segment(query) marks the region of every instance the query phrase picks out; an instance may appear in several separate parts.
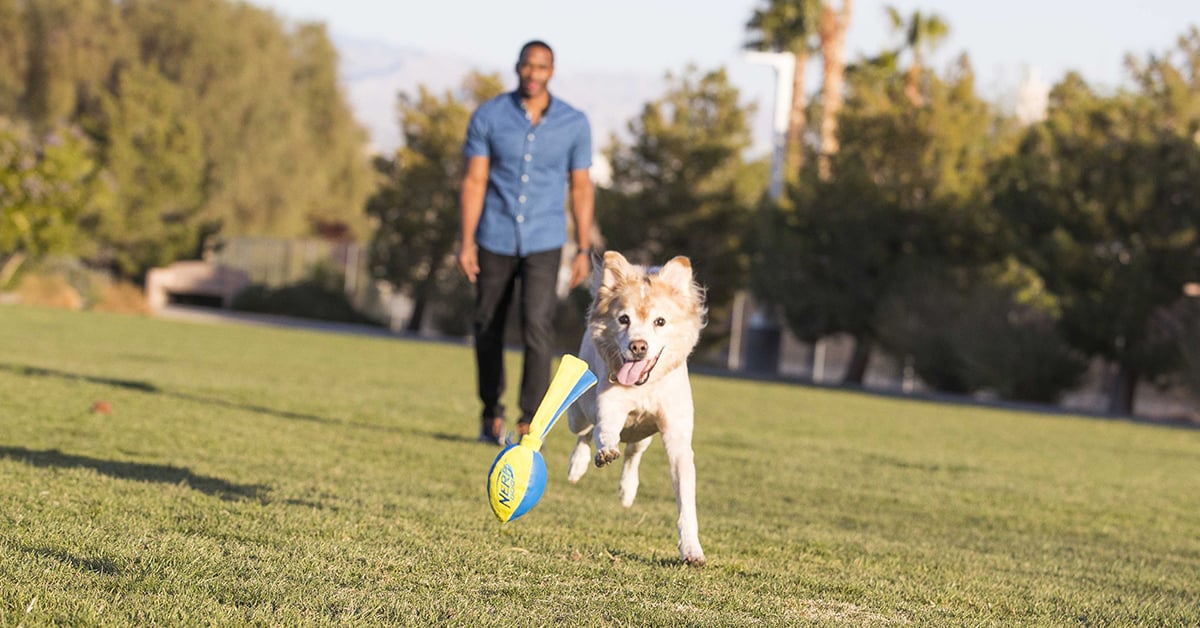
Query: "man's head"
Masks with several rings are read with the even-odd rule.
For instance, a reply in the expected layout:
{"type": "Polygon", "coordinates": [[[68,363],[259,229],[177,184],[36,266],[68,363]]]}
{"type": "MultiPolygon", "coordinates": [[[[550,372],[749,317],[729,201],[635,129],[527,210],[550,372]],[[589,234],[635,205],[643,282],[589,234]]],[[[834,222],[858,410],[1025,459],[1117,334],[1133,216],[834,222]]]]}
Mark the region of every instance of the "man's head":
{"type": "Polygon", "coordinates": [[[522,98],[535,98],[540,97],[547,92],[547,85],[553,74],[554,66],[554,57],[553,52],[549,45],[539,40],[527,42],[522,48],[515,68],[519,81],[518,90],[522,98]]]}

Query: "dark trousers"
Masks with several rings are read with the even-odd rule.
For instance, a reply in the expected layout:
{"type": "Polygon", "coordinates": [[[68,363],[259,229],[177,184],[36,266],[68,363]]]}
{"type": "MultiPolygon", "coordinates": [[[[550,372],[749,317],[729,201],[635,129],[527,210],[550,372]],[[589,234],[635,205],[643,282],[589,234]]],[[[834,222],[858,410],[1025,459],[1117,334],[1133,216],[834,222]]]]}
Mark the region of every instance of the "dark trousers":
{"type": "Polygon", "coordinates": [[[474,327],[479,396],[483,404],[482,418],[504,417],[504,407],[501,400],[506,384],[504,361],[504,334],[507,315],[515,292],[519,292],[522,339],[524,347],[523,369],[519,399],[522,421],[530,421],[548,388],[554,339],[553,326],[557,301],[556,286],[561,257],[560,249],[520,257],[495,254],[480,248],[478,254],[479,273],[477,277],[474,327]]]}

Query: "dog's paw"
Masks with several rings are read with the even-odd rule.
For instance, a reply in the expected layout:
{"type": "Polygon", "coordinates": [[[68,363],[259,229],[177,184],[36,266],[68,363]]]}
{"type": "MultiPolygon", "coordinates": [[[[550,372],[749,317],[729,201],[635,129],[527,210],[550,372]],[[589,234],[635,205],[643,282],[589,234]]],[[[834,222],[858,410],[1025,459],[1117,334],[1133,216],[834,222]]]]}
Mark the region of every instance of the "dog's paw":
{"type": "Polygon", "coordinates": [[[610,448],[608,449],[602,449],[597,451],[594,459],[596,467],[603,467],[618,459],[621,455],[618,448],[610,448]]]}
{"type": "Polygon", "coordinates": [[[700,567],[704,565],[706,561],[703,551],[698,542],[681,542],[679,546],[681,559],[684,564],[695,567],[700,567]]]}

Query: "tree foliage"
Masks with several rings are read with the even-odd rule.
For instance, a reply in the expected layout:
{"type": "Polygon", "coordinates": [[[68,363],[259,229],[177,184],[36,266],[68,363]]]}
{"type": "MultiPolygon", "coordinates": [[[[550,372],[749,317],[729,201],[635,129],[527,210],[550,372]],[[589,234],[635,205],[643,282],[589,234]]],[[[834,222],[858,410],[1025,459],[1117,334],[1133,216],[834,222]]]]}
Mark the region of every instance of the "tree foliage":
{"type": "Polygon", "coordinates": [[[10,256],[36,257],[53,254],[87,254],[90,244],[83,234],[108,208],[111,197],[107,192],[106,182],[100,174],[89,141],[78,130],[68,128],[42,135],[37,134],[29,124],[0,117],[0,265],[10,256]]]}
{"type": "Polygon", "coordinates": [[[1159,381],[1183,363],[1177,340],[1154,322],[1157,315],[1183,299],[1183,284],[1200,276],[1200,87],[1200,31],[1193,29],[1173,55],[1152,58],[1144,64],[1130,64],[1139,89],[1105,97],[1090,89],[1080,77],[1071,75],[1053,89],[1048,119],[1028,130],[1017,153],[1000,165],[996,183],[996,205],[1006,218],[1018,257],[1037,272],[1062,302],[1061,328],[1071,344],[1087,354],[1108,359],[1120,367],[1121,375],[1112,391],[1110,410],[1127,413],[1133,411],[1135,385],[1144,377],[1159,381]]]}
{"type": "Polygon", "coordinates": [[[422,86],[416,95],[399,94],[397,110],[404,143],[393,156],[376,158],[375,166],[384,181],[367,203],[367,213],[376,220],[377,225],[370,247],[371,265],[376,276],[383,278],[414,299],[414,309],[407,325],[410,331],[420,330],[428,306],[436,297],[449,298],[457,285],[453,260],[454,246],[459,227],[458,196],[463,170],[462,146],[471,114],[477,106],[503,90],[499,76],[474,73],[466,78],[459,94],[447,92],[439,96],[422,86]]]}
{"type": "Polygon", "coordinates": [[[613,187],[597,192],[597,219],[609,248],[621,250],[638,263],[661,264],[674,255],[690,256],[698,278],[707,287],[710,314],[719,319],[746,278],[749,259],[744,245],[749,210],[757,196],[747,196],[739,182],[754,176],[741,155],[751,142],[746,119],[753,107],[740,104],[738,91],[729,82],[723,69],[702,73],[693,68],[680,77],[668,76],[669,88],[661,98],[645,105],[640,116],[629,123],[632,144],[613,143],[606,152],[612,166],[613,187]]]}
{"type": "Polygon", "coordinates": [[[128,276],[135,276],[143,269],[159,266],[188,255],[196,250],[200,233],[196,226],[203,199],[204,167],[202,140],[198,124],[187,115],[184,91],[141,64],[121,69],[114,78],[112,90],[102,98],[100,126],[105,129],[105,164],[119,194],[120,209],[104,213],[94,232],[99,249],[97,257],[128,276]]]}
{"type": "Polygon", "coordinates": [[[902,36],[901,48],[893,52],[897,55],[906,50],[912,55],[906,78],[905,95],[913,105],[920,106],[925,102],[921,93],[920,84],[923,73],[925,56],[939,46],[949,34],[949,26],[938,14],[915,11],[906,19],[896,7],[888,5],[885,9],[892,31],[902,36]]]}
{"type": "Polygon", "coordinates": [[[360,208],[371,188],[364,133],[354,121],[336,82],[336,53],[322,26],[305,24],[288,33],[279,17],[246,3],[220,0],[0,0],[0,115],[27,120],[37,133],[72,126],[82,129],[95,144],[98,164],[115,184],[113,208],[97,224],[93,263],[110,266],[122,274],[138,277],[147,267],[193,254],[204,234],[296,236],[315,233],[334,222],[361,236],[367,227],[360,208]]]}
{"type": "Polygon", "coordinates": [[[976,267],[956,268],[927,267],[924,272],[907,274],[879,307],[875,325],[882,345],[892,354],[905,357],[922,381],[938,390],[960,393],[990,392],[1002,398],[1051,403],[1078,384],[1088,364],[1082,353],[1071,348],[1055,327],[1058,319],[1057,299],[1046,293],[1036,274],[1009,258],[1005,262],[976,267]]]}
{"type": "Polygon", "coordinates": [[[905,78],[888,68],[864,67],[851,74],[849,95],[841,117],[842,150],[831,158],[836,177],[826,181],[810,168],[806,174],[809,184],[793,191],[792,208],[767,207],[759,218],[754,290],[761,300],[778,305],[791,330],[801,339],[811,341],[837,333],[851,334],[859,342],[857,356],[846,375],[846,382],[861,383],[870,347],[880,340],[879,325],[882,305],[913,284],[909,279],[934,269],[963,268],[998,259],[1000,252],[986,245],[996,226],[980,203],[986,181],[984,173],[990,154],[998,145],[991,109],[975,95],[973,73],[964,59],[956,73],[944,80],[932,77],[927,106],[916,107],[904,97],[905,78]]]}

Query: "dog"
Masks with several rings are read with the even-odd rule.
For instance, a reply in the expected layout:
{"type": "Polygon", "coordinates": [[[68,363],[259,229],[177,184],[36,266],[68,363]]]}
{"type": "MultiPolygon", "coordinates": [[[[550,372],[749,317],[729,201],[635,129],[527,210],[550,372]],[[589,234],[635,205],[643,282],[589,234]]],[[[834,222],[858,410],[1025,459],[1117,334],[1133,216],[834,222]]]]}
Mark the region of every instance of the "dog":
{"type": "Polygon", "coordinates": [[[620,502],[627,508],[633,504],[639,484],[638,469],[641,457],[656,433],[662,433],[678,508],[678,549],[683,563],[700,566],[706,561],[699,539],[695,500],[696,478],[692,445],[694,406],[686,361],[696,345],[706,321],[704,291],[695,281],[688,257],[676,256],[658,270],[634,265],[618,252],[607,251],[591,278],[593,297],[579,354],[600,381],[568,409],[568,423],[577,440],[568,462],[568,482],[575,483],[584,475],[590,463],[602,468],[620,457],[619,445],[625,442],[625,458],[619,482],[620,502]],[[597,453],[590,454],[593,441],[597,453]]]}

